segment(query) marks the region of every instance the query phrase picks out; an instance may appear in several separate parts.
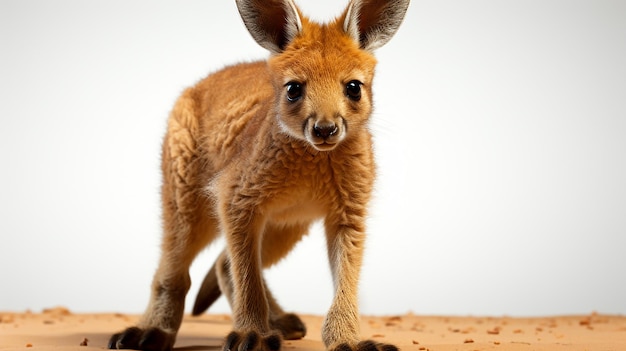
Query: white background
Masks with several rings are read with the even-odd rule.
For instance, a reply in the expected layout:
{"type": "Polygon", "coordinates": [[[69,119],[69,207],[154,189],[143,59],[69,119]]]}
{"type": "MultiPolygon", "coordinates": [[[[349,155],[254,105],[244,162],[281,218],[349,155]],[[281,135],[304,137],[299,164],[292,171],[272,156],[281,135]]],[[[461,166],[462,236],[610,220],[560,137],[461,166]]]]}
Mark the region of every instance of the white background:
{"type": "MultiPolygon", "coordinates": [[[[371,121],[376,140],[379,177],[369,223],[369,238],[361,281],[362,314],[392,314],[412,311],[417,314],[542,315],[598,312],[626,314],[626,1],[581,0],[457,0],[413,1],[398,35],[377,53],[379,63],[375,85],[376,110],[371,121]]],[[[62,305],[76,312],[108,311],[141,312],[147,303],[149,286],[158,259],[160,235],[159,156],[167,115],[181,90],[227,64],[267,57],[244,29],[233,1],[67,1],[1,0],[0,13],[0,310],[24,311],[62,305]]],[[[322,232],[317,226],[288,259],[267,272],[269,284],[286,309],[304,313],[324,314],[333,294],[322,232]]],[[[347,1],[300,0],[304,12],[324,21],[339,14],[347,1]]],[[[221,248],[222,242],[203,253],[193,267],[189,307],[205,272],[221,248]]],[[[229,312],[223,298],[211,311],[229,312]]]]}

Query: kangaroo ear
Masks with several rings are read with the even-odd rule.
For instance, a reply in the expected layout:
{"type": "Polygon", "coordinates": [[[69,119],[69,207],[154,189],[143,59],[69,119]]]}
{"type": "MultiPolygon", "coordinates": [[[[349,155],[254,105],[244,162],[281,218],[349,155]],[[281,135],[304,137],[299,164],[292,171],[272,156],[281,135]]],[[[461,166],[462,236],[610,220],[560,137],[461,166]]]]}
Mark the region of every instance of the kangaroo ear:
{"type": "Polygon", "coordinates": [[[372,51],[384,45],[391,39],[398,29],[403,19],[409,4],[410,0],[352,0],[346,9],[343,27],[345,32],[347,33],[359,43],[361,48],[368,51],[372,51]]]}
{"type": "Polygon", "coordinates": [[[287,45],[302,29],[301,21],[298,9],[292,0],[236,0],[237,7],[245,25],[256,42],[273,53],[281,53],[287,45]]]}

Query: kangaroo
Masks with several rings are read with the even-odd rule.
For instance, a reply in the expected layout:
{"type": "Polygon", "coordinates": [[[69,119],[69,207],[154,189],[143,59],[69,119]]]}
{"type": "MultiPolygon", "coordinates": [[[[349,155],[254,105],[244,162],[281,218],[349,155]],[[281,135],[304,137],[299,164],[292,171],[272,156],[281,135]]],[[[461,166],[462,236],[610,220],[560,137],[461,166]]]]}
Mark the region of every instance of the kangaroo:
{"type": "Polygon", "coordinates": [[[237,64],[213,73],[182,93],[170,115],[162,148],[162,209],[163,223],[162,254],[153,280],[149,305],[138,324],[112,336],[107,347],[111,349],[172,350],[183,317],[185,297],[191,284],[189,268],[197,254],[221,233],[226,237],[226,246],[205,278],[194,308],[194,314],[203,313],[223,292],[233,311],[233,330],[224,340],[223,351],[279,351],[283,339],[297,339],[305,336],[307,329],[299,317],[282,309],[264,283],[262,269],[273,265],[283,258],[305,234],[313,221],[323,219],[335,294],[322,328],[322,339],[328,351],[398,351],[394,345],[360,339],[357,291],[365,237],[365,218],[375,176],[375,167],[368,121],[372,112],[372,84],[376,62],[372,52],[387,43],[396,32],[409,5],[409,0],[352,0],[341,16],[327,24],[315,23],[303,16],[292,0],[236,0],[237,7],[245,25],[255,41],[271,53],[267,61],[237,64]]]}

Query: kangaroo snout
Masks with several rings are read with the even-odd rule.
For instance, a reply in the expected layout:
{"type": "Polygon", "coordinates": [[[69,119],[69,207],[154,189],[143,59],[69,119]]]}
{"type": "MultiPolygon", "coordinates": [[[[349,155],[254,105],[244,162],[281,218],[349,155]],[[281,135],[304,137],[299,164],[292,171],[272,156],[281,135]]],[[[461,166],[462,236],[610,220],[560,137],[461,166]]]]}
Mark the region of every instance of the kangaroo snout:
{"type": "Polygon", "coordinates": [[[321,138],[326,139],[331,136],[335,135],[338,131],[337,125],[333,122],[315,122],[313,128],[313,132],[315,136],[321,138]]]}
{"type": "Polygon", "coordinates": [[[317,120],[314,118],[310,118],[305,127],[305,136],[308,142],[315,148],[320,151],[328,151],[334,149],[340,141],[342,141],[345,135],[345,123],[342,117],[339,121],[317,120]]]}

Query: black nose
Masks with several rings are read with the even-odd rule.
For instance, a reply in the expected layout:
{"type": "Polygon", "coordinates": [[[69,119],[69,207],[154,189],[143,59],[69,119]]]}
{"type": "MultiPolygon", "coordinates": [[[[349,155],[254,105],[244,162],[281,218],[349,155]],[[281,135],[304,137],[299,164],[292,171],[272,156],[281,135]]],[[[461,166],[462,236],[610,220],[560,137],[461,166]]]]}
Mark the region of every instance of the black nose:
{"type": "Polygon", "coordinates": [[[336,124],[332,122],[316,122],[313,128],[313,131],[316,137],[323,138],[325,139],[337,133],[338,130],[336,124]]]}

